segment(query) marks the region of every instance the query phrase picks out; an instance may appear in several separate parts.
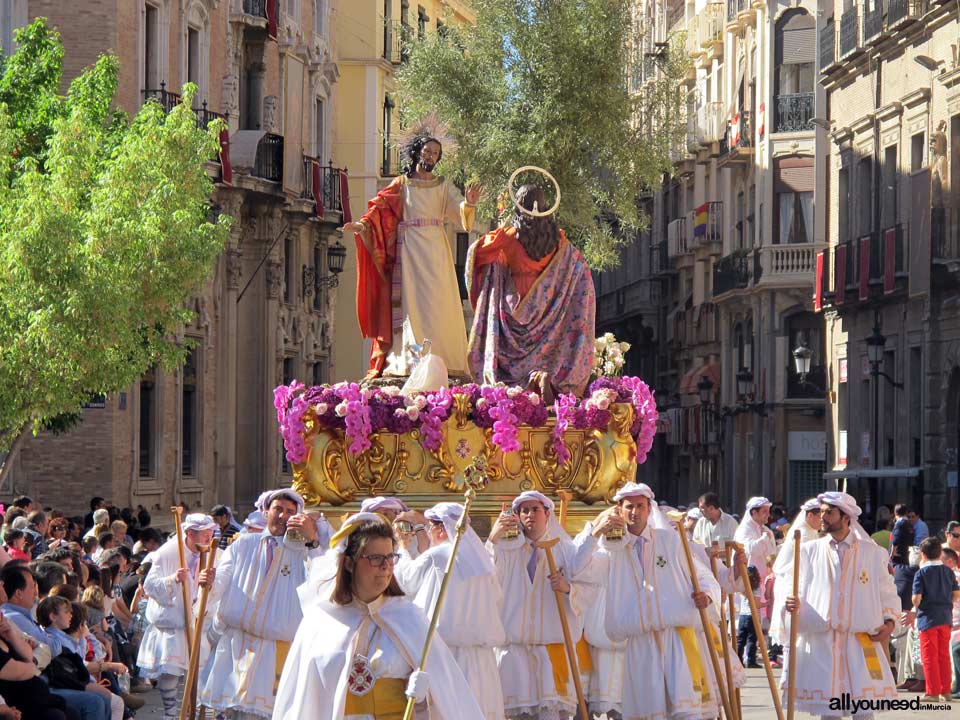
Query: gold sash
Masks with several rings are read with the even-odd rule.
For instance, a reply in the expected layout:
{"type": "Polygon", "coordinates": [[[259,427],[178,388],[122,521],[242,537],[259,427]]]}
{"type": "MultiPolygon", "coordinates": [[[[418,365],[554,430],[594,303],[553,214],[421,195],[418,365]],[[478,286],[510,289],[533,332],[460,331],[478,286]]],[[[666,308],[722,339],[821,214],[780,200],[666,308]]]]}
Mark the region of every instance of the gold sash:
{"type": "Polygon", "coordinates": [[[868,633],[864,632],[854,634],[863,651],[867,668],[872,680],[883,680],[883,676],[881,662],[875,646],[868,633]]]}
{"type": "Polygon", "coordinates": [[[710,696],[709,686],[702,664],[695,630],[691,627],[675,627],[681,641],[693,684],[694,690],[700,693],[702,702],[706,702],[710,696]]]}
{"type": "Polygon", "coordinates": [[[402,720],[406,708],[407,700],[405,693],[406,683],[403,679],[387,678],[376,679],[372,689],[362,696],[354,695],[348,691],[346,695],[345,716],[360,716],[367,715],[372,716],[379,720],[402,720]]]}
{"type": "Polygon", "coordinates": [[[274,696],[277,693],[281,676],[291,644],[289,641],[275,641],[275,673],[274,696]]]}

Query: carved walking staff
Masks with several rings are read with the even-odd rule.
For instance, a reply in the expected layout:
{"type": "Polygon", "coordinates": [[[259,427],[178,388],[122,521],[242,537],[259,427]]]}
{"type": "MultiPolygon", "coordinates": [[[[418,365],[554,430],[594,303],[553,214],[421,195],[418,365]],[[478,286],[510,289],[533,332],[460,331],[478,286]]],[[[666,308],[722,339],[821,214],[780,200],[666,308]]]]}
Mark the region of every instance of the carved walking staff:
{"type": "MultiPolygon", "coordinates": [[[[184,695],[181,705],[180,720],[186,720],[195,716],[197,709],[197,691],[199,668],[199,664],[203,627],[210,587],[206,585],[200,589],[200,597],[193,638],[193,642],[191,646],[187,674],[184,687],[184,695]]],[[[200,549],[199,572],[214,566],[217,547],[217,542],[213,541],[206,549],[200,549]]]]}
{"type": "MultiPolygon", "coordinates": [[[[796,688],[796,665],[795,661],[798,632],[797,612],[793,612],[791,618],[788,667],[788,703],[787,712],[788,720],[793,720],[796,688]]],[[[799,572],[800,558],[801,532],[798,528],[794,533],[792,592],[792,597],[798,597],[799,591],[799,572]]]]}
{"type": "MultiPolygon", "coordinates": [[[[456,536],[453,540],[453,546],[447,564],[428,630],[418,669],[421,673],[425,669],[434,636],[436,632],[460,542],[467,526],[470,507],[476,496],[476,491],[471,487],[464,494],[465,499],[463,512],[456,524],[456,536]]],[[[416,703],[415,697],[408,697],[406,706],[403,716],[403,720],[412,720],[416,703]]]]}
{"type": "MultiPolygon", "coordinates": [[[[721,601],[719,609],[720,619],[720,630],[719,635],[722,643],[723,661],[726,677],[728,696],[731,702],[732,709],[736,718],[741,718],[742,714],[736,694],[733,675],[729,639],[726,632],[726,617],[725,606],[721,593],[721,601]]],[[[715,578],[719,581],[717,565],[717,554],[720,550],[719,541],[713,541],[711,549],[710,560],[711,570],[715,578]]]]}
{"type": "MultiPolygon", "coordinates": [[[[782,705],[779,693],[777,689],[770,662],[765,638],[754,595],[751,587],[745,558],[741,558],[737,564],[746,589],[746,595],[750,608],[754,629],[757,636],[757,643],[760,649],[772,697],[778,720],[784,720],[782,705]]],[[[739,543],[727,543],[734,546],[735,551],[741,547],[739,543]]]]}
{"type": "MultiPolygon", "coordinates": [[[[589,718],[585,697],[582,686],[576,653],[563,605],[562,592],[554,590],[559,613],[566,651],[576,690],[581,718],[589,718]]],[[[551,540],[536,542],[536,546],[544,550],[551,575],[555,575],[558,571],[552,553],[552,547],[559,542],[559,537],[551,540]]]]}
{"type": "MultiPolygon", "coordinates": [[[[185,543],[182,525],[182,516],[183,510],[182,506],[177,506],[170,509],[174,515],[177,538],[180,569],[187,569],[185,558],[184,541],[185,543]]],[[[188,648],[192,646],[191,623],[191,604],[189,601],[189,590],[185,581],[181,585],[184,620],[184,629],[186,636],[188,648]]]]}

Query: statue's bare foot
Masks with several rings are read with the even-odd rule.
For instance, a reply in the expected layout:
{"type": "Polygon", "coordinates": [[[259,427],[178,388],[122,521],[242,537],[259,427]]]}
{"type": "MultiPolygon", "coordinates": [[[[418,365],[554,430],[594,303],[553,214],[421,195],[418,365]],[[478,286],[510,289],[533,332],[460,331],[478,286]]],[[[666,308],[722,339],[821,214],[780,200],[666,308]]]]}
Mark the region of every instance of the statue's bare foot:
{"type": "Polygon", "coordinates": [[[372,368],[368,372],[364,377],[362,383],[368,383],[371,381],[381,377],[382,375],[382,369],[372,368]]]}
{"type": "Polygon", "coordinates": [[[528,389],[539,394],[546,405],[553,405],[555,398],[549,374],[544,371],[535,371],[530,374],[528,382],[528,389]]]}

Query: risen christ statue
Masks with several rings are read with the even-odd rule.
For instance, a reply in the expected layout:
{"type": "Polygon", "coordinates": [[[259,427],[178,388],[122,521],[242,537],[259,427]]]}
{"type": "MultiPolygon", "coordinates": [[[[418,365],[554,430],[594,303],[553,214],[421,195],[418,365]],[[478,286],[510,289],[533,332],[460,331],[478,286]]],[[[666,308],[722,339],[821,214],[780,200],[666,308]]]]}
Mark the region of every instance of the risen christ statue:
{"type": "Polygon", "coordinates": [[[410,167],[406,175],[400,175],[368,202],[368,210],[359,221],[345,224],[341,231],[355,233],[358,257],[357,311],[362,336],[374,340],[367,379],[385,374],[408,375],[410,371],[406,349],[430,339],[433,354],[443,360],[450,375],[468,376],[466,329],[455,270],[455,263],[445,226],[448,222],[457,231],[470,231],[481,192],[478,186],[467,187],[465,201],[451,182],[432,173],[442,156],[441,134],[424,127],[409,143],[406,149],[410,167]]]}

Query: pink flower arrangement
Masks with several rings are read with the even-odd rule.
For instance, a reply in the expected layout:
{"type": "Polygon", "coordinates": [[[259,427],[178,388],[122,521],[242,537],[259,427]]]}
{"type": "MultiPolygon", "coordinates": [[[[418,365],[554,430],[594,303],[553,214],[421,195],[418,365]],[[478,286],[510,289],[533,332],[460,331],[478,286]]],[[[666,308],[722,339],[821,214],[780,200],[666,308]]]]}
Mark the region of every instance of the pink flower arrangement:
{"type": "Polygon", "coordinates": [[[403,434],[419,429],[423,445],[429,451],[439,450],[443,439],[443,422],[449,418],[456,395],[467,395],[471,409],[470,418],[478,427],[492,430],[492,443],[503,452],[515,452],[520,449],[519,426],[542,427],[547,424],[551,409],[556,421],[552,434],[553,447],[562,465],[570,461],[570,452],[563,440],[568,429],[605,431],[611,420],[611,405],[630,402],[634,411],[634,421],[629,433],[636,439],[638,464],[644,462],[653,443],[658,415],[653,393],[643,381],[634,377],[603,377],[591,384],[586,397],[580,401],[573,395],[561,395],[549,409],[539,395],[519,387],[467,385],[405,396],[394,386],[368,390],[353,382],[307,388],[297,381],[277,387],[274,392],[274,403],[288,461],[294,464],[307,462],[309,452],[304,438],[307,422],[311,421],[318,429],[332,431],[343,430],[349,453],[359,454],[370,448],[372,435],[377,432],[403,434]]]}

